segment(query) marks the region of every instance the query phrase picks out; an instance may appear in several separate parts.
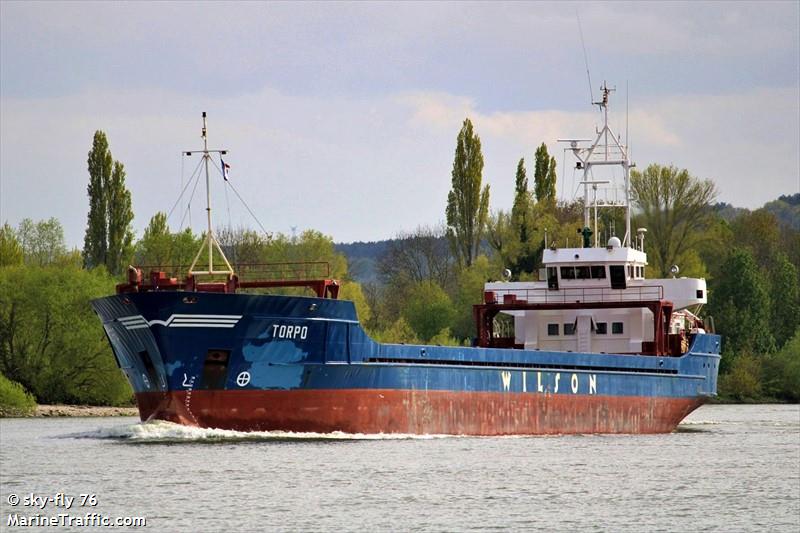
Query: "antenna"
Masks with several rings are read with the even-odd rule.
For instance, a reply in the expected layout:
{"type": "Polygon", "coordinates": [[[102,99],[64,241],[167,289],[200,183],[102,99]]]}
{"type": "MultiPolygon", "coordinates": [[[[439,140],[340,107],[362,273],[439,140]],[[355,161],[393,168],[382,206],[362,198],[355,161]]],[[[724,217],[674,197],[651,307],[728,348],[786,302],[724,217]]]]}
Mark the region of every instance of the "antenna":
{"type": "Polygon", "coordinates": [[[626,112],[625,135],[625,147],[627,151],[629,158],[630,156],[630,148],[628,135],[629,133],[629,97],[628,80],[626,80],[626,112]]]}
{"type": "Polygon", "coordinates": [[[595,103],[593,102],[592,89],[593,85],[591,81],[590,72],[588,62],[588,57],[584,41],[583,33],[578,11],[576,7],[575,13],[578,25],[581,42],[584,56],[586,70],[588,82],[590,93],[590,103],[595,103]]]}

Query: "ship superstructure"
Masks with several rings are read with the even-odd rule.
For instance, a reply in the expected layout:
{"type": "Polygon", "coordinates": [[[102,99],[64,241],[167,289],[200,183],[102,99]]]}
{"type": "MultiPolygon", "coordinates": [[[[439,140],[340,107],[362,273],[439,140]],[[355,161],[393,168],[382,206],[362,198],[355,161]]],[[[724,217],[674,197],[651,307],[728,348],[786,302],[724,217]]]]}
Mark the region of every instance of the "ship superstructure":
{"type": "Polygon", "coordinates": [[[573,139],[566,140],[577,161],[576,168],[583,174],[584,227],[578,229],[584,246],[577,248],[558,248],[555,242],[543,251],[540,281],[524,282],[490,282],[485,285],[484,304],[476,307],[480,346],[510,346],[531,350],[538,350],[679,356],[685,352],[692,335],[706,332],[697,312],[707,301],[706,280],[681,277],[647,279],[647,256],[644,250],[646,228],[640,228],[635,238],[631,238],[631,187],[629,170],[635,166],[629,159],[628,150],[608,124],[609,88],[604,84],[601,101],[597,102],[605,122],[592,142],[573,139]],[[599,245],[598,210],[608,208],[623,209],[625,218],[625,233],[623,239],[611,235],[605,246],[599,245]],[[500,313],[514,317],[514,338],[495,334],[492,321],[500,313]],[[615,166],[621,169],[621,185],[610,179],[595,179],[593,170],[599,166],[605,170],[615,166]]]}

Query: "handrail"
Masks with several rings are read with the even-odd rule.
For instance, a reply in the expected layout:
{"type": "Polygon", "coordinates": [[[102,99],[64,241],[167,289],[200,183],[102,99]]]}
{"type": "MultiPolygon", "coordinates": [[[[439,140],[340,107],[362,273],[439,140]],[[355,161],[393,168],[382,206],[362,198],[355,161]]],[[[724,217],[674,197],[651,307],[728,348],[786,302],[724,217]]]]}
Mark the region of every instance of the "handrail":
{"type": "MultiPolygon", "coordinates": [[[[331,273],[330,264],[325,261],[299,261],[297,262],[249,263],[233,264],[234,271],[240,280],[288,280],[321,279],[329,278],[331,273]]],[[[145,276],[154,271],[162,271],[169,277],[174,277],[180,279],[184,277],[188,271],[188,265],[136,265],[135,268],[139,269],[145,276]]]]}
{"type": "Polygon", "coordinates": [[[486,291],[494,294],[498,302],[502,303],[505,295],[514,295],[516,302],[525,302],[533,304],[562,304],[585,303],[624,302],[654,301],[663,299],[664,290],[662,285],[653,285],[649,286],[637,286],[624,289],[613,289],[609,287],[580,287],[553,289],[546,288],[518,289],[497,289],[486,291]]]}

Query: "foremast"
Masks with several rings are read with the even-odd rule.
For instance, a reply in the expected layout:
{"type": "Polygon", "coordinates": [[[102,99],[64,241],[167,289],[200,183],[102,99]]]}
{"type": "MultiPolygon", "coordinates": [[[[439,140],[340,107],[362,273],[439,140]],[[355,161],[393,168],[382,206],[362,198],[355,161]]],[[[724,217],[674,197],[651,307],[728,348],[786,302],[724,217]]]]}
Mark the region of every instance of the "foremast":
{"type": "MultiPolygon", "coordinates": [[[[226,275],[230,280],[234,275],[234,271],[230,264],[214,234],[212,224],[209,169],[209,164],[212,152],[221,156],[226,154],[228,150],[209,150],[208,146],[207,125],[207,115],[204,111],[202,114],[203,124],[201,135],[203,139],[204,147],[202,151],[202,157],[205,171],[206,193],[207,205],[206,209],[207,213],[207,229],[205,238],[192,263],[189,269],[189,276],[204,275],[226,275]],[[213,254],[215,247],[227,268],[224,270],[214,270],[213,254]],[[203,252],[206,248],[208,253],[208,266],[207,270],[194,270],[203,252]]],[[[187,151],[183,153],[187,156],[193,155],[193,151],[187,151]]]]}

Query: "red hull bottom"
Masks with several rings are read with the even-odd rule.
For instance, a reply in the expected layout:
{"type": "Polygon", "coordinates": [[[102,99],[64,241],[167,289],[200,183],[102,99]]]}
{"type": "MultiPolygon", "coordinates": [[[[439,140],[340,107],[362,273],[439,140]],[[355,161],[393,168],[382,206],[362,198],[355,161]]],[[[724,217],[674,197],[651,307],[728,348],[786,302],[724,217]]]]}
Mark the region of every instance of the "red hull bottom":
{"type": "Polygon", "coordinates": [[[204,391],[180,391],[164,393],[140,393],[136,395],[142,420],[161,419],[186,425],[244,431],[267,431],[274,430],[325,433],[336,431],[367,434],[383,433],[489,435],[627,433],[664,433],[673,431],[681,420],[703,403],[701,399],[650,397],[620,397],[604,396],[397,390],[334,389],[330,390],[204,391]]]}

